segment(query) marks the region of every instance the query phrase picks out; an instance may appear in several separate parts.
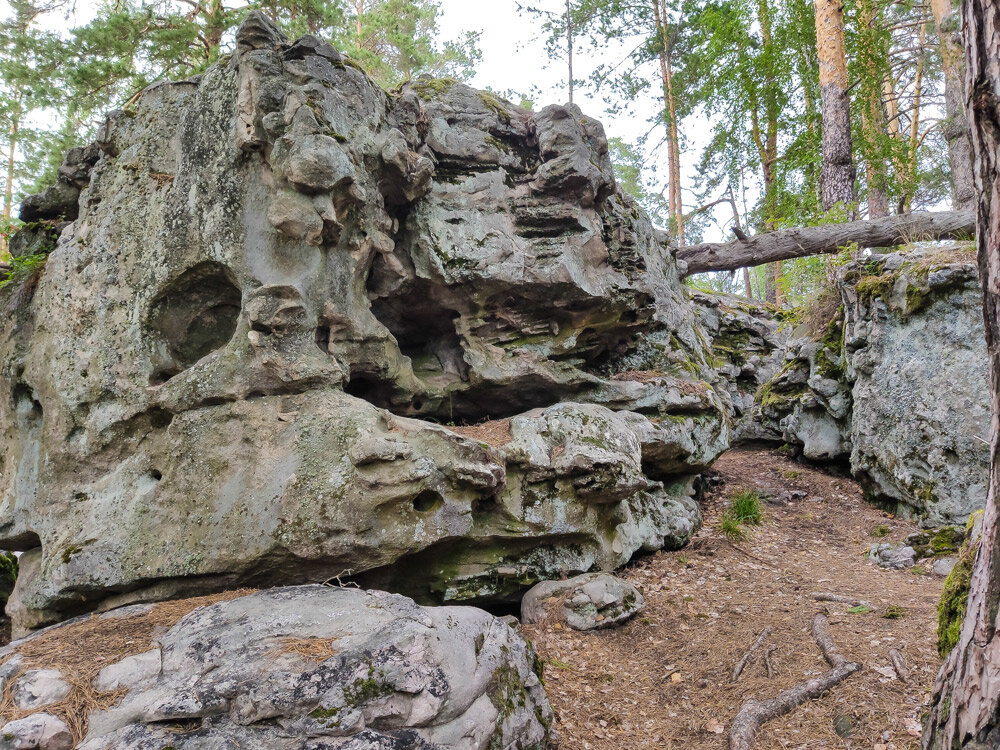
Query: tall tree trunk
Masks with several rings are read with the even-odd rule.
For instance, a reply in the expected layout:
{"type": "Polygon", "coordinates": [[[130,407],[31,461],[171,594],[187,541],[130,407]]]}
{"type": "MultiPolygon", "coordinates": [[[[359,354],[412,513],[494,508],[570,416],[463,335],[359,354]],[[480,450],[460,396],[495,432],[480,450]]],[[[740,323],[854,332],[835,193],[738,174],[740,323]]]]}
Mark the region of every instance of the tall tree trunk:
{"type": "Polygon", "coordinates": [[[816,0],[815,6],[822,116],[823,159],[821,173],[822,201],[823,209],[830,209],[838,203],[853,207],[855,170],[852,157],[847,70],[844,37],[843,6],[841,0],[816,0]]]}
{"type": "Polygon", "coordinates": [[[943,134],[948,145],[953,207],[956,210],[972,210],[975,206],[975,189],[973,177],[969,124],[965,109],[963,57],[960,36],[960,23],[959,14],[953,11],[951,0],[931,0],[930,4],[935,23],[944,76],[945,114],[943,134]]]}
{"type": "Polygon", "coordinates": [[[666,60],[667,66],[668,112],[669,117],[668,138],[671,144],[669,151],[671,156],[671,169],[670,178],[673,184],[672,191],[675,202],[675,219],[677,224],[678,246],[686,245],[685,225],[679,153],[680,153],[677,119],[677,109],[673,86],[674,77],[669,55],[666,60]]]}
{"type": "Polygon", "coordinates": [[[212,0],[207,4],[207,8],[203,11],[205,19],[205,62],[211,62],[218,58],[219,50],[225,29],[225,9],[222,4],[221,0],[212,0]]]}
{"type": "Polygon", "coordinates": [[[363,47],[362,42],[363,26],[362,19],[365,9],[365,0],[356,0],[355,8],[356,12],[355,31],[356,29],[356,47],[359,51],[363,47]]]}
{"type": "MultiPolygon", "coordinates": [[[[20,112],[16,112],[12,116],[8,139],[8,151],[5,168],[5,180],[2,216],[4,220],[11,220],[13,206],[13,184],[15,175],[16,153],[19,137],[20,112]]],[[[5,259],[9,254],[8,243],[5,236],[0,235],[0,260],[5,259]]]]}
{"type": "Polygon", "coordinates": [[[663,92],[664,114],[667,137],[669,174],[668,179],[668,210],[673,221],[679,246],[685,245],[684,218],[681,191],[678,132],[676,118],[676,101],[674,97],[670,39],[666,25],[667,19],[665,1],[653,0],[654,15],[657,33],[661,39],[661,47],[659,58],[663,92]]]}
{"type": "Polygon", "coordinates": [[[571,105],[573,102],[574,85],[573,70],[573,33],[571,15],[571,7],[570,0],[566,0],[566,26],[567,48],[568,72],[568,100],[571,105]]]}
{"type": "Polygon", "coordinates": [[[908,213],[911,209],[912,198],[916,189],[918,160],[918,152],[921,141],[919,130],[920,120],[920,111],[923,89],[923,56],[922,51],[925,41],[925,27],[921,25],[919,35],[919,46],[921,51],[918,55],[914,81],[914,88],[909,140],[907,152],[908,157],[902,194],[899,203],[899,213],[908,213]]]}
{"type": "Polygon", "coordinates": [[[990,449],[991,466],[981,545],[973,567],[968,602],[957,646],[950,652],[937,677],[923,734],[923,748],[937,750],[983,750],[1000,747],[1000,632],[998,628],[998,606],[1000,602],[1000,536],[997,529],[1000,518],[1000,350],[1000,211],[995,203],[1000,196],[1000,4],[994,0],[965,0],[963,7],[963,31],[966,60],[966,109],[970,120],[974,178],[977,194],[979,268],[984,292],[984,316],[991,373],[992,413],[990,449]]]}
{"type": "MultiPolygon", "coordinates": [[[[769,0],[758,0],[758,19],[761,29],[763,45],[762,53],[765,71],[763,91],[765,130],[762,141],[759,127],[755,121],[756,140],[761,159],[764,182],[764,203],[765,227],[769,232],[777,227],[778,215],[778,183],[777,170],[778,150],[777,145],[779,106],[777,86],[773,73],[775,58],[772,34],[772,20],[769,0]]],[[[781,306],[784,302],[784,297],[780,281],[782,270],[781,260],[771,264],[768,270],[768,302],[781,306]]]]}
{"type": "MultiPolygon", "coordinates": [[[[886,167],[879,143],[886,135],[887,127],[883,101],[884,83],[887,71],[880,69],[879,49],[866,49],[863,54],[866,77],[861,88],[862,103],[861,110],[863,139],[867,153],[865,160],[866,173],[868,218],[874,219],[886,216],[888,212],[888,198],[886,192],[886,167]]],[[[858,20],[861,32],[873,39],[877,37],[881,24],[881,9],[878,4],[881,0],[865,0],[858,3],[858,20]]]]}

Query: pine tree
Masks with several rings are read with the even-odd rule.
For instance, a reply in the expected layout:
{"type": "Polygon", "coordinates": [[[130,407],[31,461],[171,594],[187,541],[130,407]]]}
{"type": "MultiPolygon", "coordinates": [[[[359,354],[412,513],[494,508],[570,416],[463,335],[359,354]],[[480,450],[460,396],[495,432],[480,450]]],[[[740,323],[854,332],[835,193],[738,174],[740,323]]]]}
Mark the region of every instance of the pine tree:
{"type": "Polygon", "coordinates": [[[822,113],[823,153],[821,184],[823,209],[830,209],[840,204],[853,212],[855,171],[852,146],[848,73],[844,37],[844,16],[842,0],[815,0],[815,9],[822,113]]]}
{"type": "Polygon", "coordinates": [[[30,0],[10,0],[11,15],[0,27],[0,153],[3,157],[2,186],[2,212],[0,216],[0,260],[7,257],[7,238],[12,228],[13,208],[18,197],[18,186],[31,181],[32,177],[44,168],[46,153],[59,135],[48,133],[33,121],[42,110],[58,105],[65,98],[54,76],[61,60],[59,39],[52,33],[39,30],[38,21],[42,15],[56,11],[61,2],[40,3],[30,0]]]}
{"type": "Polygon", "coordinates": [[[963,7],[963,31],[970,88],[966,101],[972,128],[973,167],[977,177],[978,228],[977,240],[984,293],[984,317],[990,362],[993,418],[990,439],[991,464],[981,543],[973,568],[967,604],[958,641],[947,657],[938,674],[924,727],[923,746],[926,750],[983,750],[1000,746],[1000,683],[996,655],[1000,642],[1000,618],[997,611],[1000,600],[1000,462],[996,461],[1000,439],[1000,423],[996,420],[1000,409],[1000,298],[996,292],[1000,283],[1000,250],[995,239],[1000,233],[1000,211],[996,210],[1000,184],[1000,74],[1000,6],[992,0],[965,0],[963,7]]]}

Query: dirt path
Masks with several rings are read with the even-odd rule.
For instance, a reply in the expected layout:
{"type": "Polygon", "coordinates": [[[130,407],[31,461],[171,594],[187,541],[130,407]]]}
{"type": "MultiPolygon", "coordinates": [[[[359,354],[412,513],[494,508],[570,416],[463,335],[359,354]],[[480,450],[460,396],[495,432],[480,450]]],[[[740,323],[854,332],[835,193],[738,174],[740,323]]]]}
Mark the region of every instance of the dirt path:
{"type": "Polygon", "coordinates": [[[686,550],[647,556],[622,573],[641,588],[648,602],[646,611],[622,629],[585,634],[558,628],[524,627],[545,661],[546,689],[553,706],[562,750],[605,750],[647,747],[693,750],[726,748],[729,724],[746,697],[764,699],[827,669],[809,630],[813,616],[823,606],[830,613],[830,632],[845,657],[863,664],[864,670],[823,697],[766,726],[754,746],[758,750],[844,748],[883,750],[919,748],[919,739],[908,732],[919,717],[939,664],[935,647],[936,605],[943,583],[941,578],[908,571],[885,571],[865,561],[864,555],[882,525],[892,530],[884,541],[900,540],[916,527],[865,504],[856,483],[805,467],[772,452],[735,450],[724,455],[714,467],[725,481],[705,498],[705,525],[686,550]],[[715,528],[724,502],[737,488],[805,490],[807,498],[767,508],[765,521],[737,551],[715,528]],[[762,661],[754,660],[736,685],[730,683],[731,669],[766,625],[773,626],[775,677],[768,680],[762,661]],[[851,595],[874,603],[876,612],[848,614],[849,605],[816,603],[810,595],[815,590],[851,595]],[[901,649],[911,670],[911,687],[892,679],[888,649],[901,649]],[[843,730],[846,716],[852,732],[843,739],[834,730],[837,718],[843,730]],[[889,604],[904,610],[896,620],[882,616],[889,604]]]}

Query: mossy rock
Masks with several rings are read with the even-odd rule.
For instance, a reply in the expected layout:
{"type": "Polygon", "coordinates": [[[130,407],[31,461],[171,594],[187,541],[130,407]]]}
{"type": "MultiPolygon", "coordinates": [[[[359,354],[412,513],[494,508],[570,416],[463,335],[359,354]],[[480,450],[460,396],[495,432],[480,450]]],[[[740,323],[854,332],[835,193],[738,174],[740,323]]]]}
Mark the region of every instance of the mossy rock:
{"type": "Polygon", "coordinates": [[[958,643],[970,588],[972,570],[981,539],[981,524],[977,524],[977,519],[982,517],[984,511],[980,510],[971,515],[966,526],[966,540],[963,546],[957,563],[946,579],[938,607],[938,620],[937,633],[939,654],[943,659],[958,643]]]}
{"type": "Polygon", "coordinates": [[[434,78],[422,76],[410,82],[410,86],[420,99],[427,101],[431,100],[443,94],[459,82],[455,79],[451,78],[434,78]]]}
{"type": "Polygon", "coordinates": [[[911,534],[907,539],[907,543],[914,548],[918,559],[931,557],[935,558],[951,556],[959,553],[967,535],[963,527],[951,526],[937,528],[911,534]]]}

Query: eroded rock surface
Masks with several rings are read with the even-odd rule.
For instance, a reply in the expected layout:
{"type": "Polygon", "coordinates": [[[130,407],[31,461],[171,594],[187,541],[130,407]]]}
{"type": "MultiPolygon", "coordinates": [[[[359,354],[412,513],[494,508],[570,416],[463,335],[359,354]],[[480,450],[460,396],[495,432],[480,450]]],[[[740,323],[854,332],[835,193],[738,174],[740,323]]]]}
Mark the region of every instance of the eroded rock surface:
{"type": "MultiPolygon", "coordinates": [[[[87,735],[79,747],[87,750],[234,747],[256,750],[323,748],[430,748],[458,750],[516,747],[541,750],[545,745],[552,716],[539,679],[540,666],[531,647],[506,623],[472,607],[420,607],[401,595],[322,586],[301,586],[262,591],[195,609],[151,644],[154,649],[107,666],[98,678],[95,690],[126,689],[124,697],[107,710],[91,709],[86,717],[87,735]]],[[[41,712],[3,728],[17,738],[57,733],[56,719],[41,712]]],[[[73,650],[73,622],[44,632],[51,642],[66,633],[62,651],[73,650]]],[[[119,626],[129,628],[128,619],[144,617],[144,609],[117,615],[119,626]]],[[[16,642],[0,652],[4,657],[24,645],[16,642]]]]}
{"type": "Polygon", "coordinates": [[[929,527],[961,522],[985,504],[988,465],[989,387],[982,314],[982,298],[974,255],[959,247],[870,256],[842,267],[838,284],[842,305],[824,331],[808,340],[790,341],[782,369],[757,391],[756,413],[765,431],[772,431],[812,460],[847,461],[871,499],[900,514],[917,517],[929,527]]]}
{"type": "Polygon", "coordinates": [[[0,548],[25,550],[9,610],[22,629],[92,609],[242,585],[321,581],[348,571],[431,601],[510,600],[539,578],[619,565],[640,549],[681,545],[700,523],[691,479],[729,444],[724,401],[713,389],[705,345],[671,257],[634,203],[616,188],[602,127],[573,107],[550,106],[535,114],[452,80],[419,79],[387,94],[331,46],[309,35],[290,43],[264,16],[253,13],[239,31],[235,54],[190,80],[152,86],[125,112],[111,114],[94,148],[69,155],[58,191],[25,202],[63,230],[42,272],[2,293],[9,319],[0,329],[0,419],[4,431],[0,475],[0,548]],[[436,423],[471,423],[512,417],[515,441],[502,449],[470,439],[436,423]]]}
{"type": "Polygon", "coordinates": [[[629,620],[645,608],[645,600],[639,591],[632,583],[605,573],[591,573],[560,581],[545,581],[536,585],[525,594],[521,604],[522,622],[526,624],[538,623],[551,613],[574,629],[582,631],[614,627],[629,620]]]}
{"type": "Polygon", "coordinates": [[[769,382],[785,365],[791,338],[790,327],[777,319],[774,308],[765,307],[734,296],[692,292],[691,297],[696,306],[699,321],[709,339],[715,369],[728,396],[733,421],[732,430],[732,442],[779,439],[780,433],[757,413],[756,397],[762,386],[769,382]]]}

